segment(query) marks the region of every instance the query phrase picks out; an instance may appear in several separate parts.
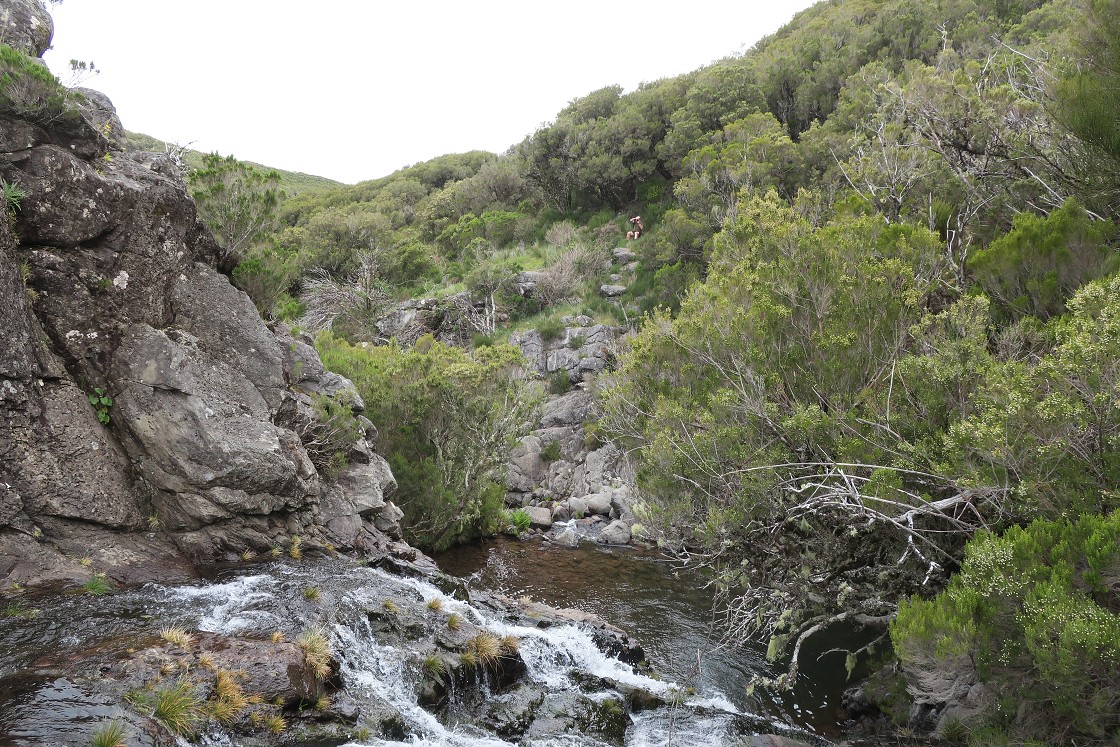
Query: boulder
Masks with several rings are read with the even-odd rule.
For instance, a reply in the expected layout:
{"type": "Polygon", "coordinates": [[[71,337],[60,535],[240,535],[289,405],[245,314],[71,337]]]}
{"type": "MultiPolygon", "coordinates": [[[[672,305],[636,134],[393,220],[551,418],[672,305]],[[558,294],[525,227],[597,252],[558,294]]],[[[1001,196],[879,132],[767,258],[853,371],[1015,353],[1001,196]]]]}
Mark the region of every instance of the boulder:
{"type": "Polygon", "coordinates": [[[594,514],[606,516],[610,514],[612,506],[613,496],[612,492],[604,490],[584,497],[588,512],[594,514]]]}
{"type": "Polygon", "coordinates": [[[559,545],[570,548],[574,548],[578,546],[579,542],[579,536],[574,527],[569,525],[558,534],[554,536],[554,541],[559,545]]]}
{"type": "Polygon", "coordinates": [[[602,296],[609,298],[615,298],[623,295],[627,291],[627,287],[625,286],[613,284],[605,284],[600,287],[600,292],[602,296]]]}
{"type": "Polygon", "coordinates": [[[631,539],[631,533],[629,524],[621,520],[615,520],[603,528],[596,539],[597,543],[604,544],[619,545],[628,544],[631,539]]]}
{"type": "Polygon", "coordinates": [[[627,247],[618,247],[612,250],[612,255],[616,263],[624,265],[636,260],[637,256],[632,250],[627,247]]]}
{"type": "Polygon", "coordinates": [[[536,507],[531,506],[524,509],[531,519],[531,526],[535,528],[546,529],[550,528],[553,523],[552,513],[550,509],[538,506],[536,507]]]}

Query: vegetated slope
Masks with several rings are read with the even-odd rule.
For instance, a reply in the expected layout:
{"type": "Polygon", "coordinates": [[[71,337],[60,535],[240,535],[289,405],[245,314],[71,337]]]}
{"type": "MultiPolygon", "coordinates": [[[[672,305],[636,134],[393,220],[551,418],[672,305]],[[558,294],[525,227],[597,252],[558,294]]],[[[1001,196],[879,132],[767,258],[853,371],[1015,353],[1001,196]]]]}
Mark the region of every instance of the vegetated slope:
{"type": "MultiPolygon", "coordinates": [[[[275,171],[280,175],[279,186],[287,195],[292,196],[306,192],[343,186],[338,182],[328,178],[274,168],[251,162],[246,162],[266,172],[275,171]]],[[[145,134],[126,131],[125,136],[129,148],[136,151],[165,152],[176,146],[145,134]]],[[[189,148],[184,148],[181,157],[184,166],[189,170],[197,169],[203,167],[205,154],[189,148]]]]}
{"type": "Polygon", "coordinates": [[[351,188],[297,197],[281,207],[277,231],[249,251],[241,278],[263,312],[311,321],[355,342],[380,343],[386,335],[375,323],[395,298],[443,296],[438,312],[465,320],[459,344],[490,345],[497,326],[547,326],[559,315],[582,312],[625,323],[648,311],[600,397],[605,431],[634,450],[645,500],[646,527],[722,569],[731,634],[770,637],[774,655],[793,654],[792,681],[802,640],[843,620],[883,630],[903,605],[892,639],[928,727],[969,723],[980,741],[1027,735],[1055,742],[1114,738],[1119,664],[1111,648],[1086,642],[1116,640],[1118,559],[1111,512],[1116,510],[1120,337],[1113,331],[1120,307],[1116,246],[1120,157],[1115,90],[1120,76],[1116,2],[851,2],[819,3],[744,55],[627,93],[610,86],[576,100],[507,153],[445,156],[351,188]],[[632,213],[641,213],[647,232],[616,255],[632,213]],[[1008,642],[997,658],[970,658],[970,651],[998,637],[1008,642]],[[602,298],[610,273],[627,286],[616,301],[602,298]],[[1070,546],[1086,547],[1084,564],[1068,562],[1070,546]],[[608,263],[634,252],[637,267],[608,263]],[[1018,579],[985,587],[976,578],[1018,579]],[[904,602],[914,592],[933,602],[904,602]]]}

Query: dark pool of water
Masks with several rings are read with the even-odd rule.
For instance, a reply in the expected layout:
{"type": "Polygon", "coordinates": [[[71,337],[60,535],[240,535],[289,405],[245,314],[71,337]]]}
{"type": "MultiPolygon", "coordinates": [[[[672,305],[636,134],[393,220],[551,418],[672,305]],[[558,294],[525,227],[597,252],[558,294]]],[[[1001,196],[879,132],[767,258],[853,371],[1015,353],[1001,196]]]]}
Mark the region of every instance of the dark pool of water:
{"type": "Polygon", "coordinates": [[[746,687],[753,674],[775,674],[765,658],[765,643],[732,650],[719,646],[718,622],[713,618],[714,591],[701,574],[645,551],[622,548],[602,548],[583,543],[575,550],[537,542],[500,538],[484,543],[457,547],[434,557],[444,572],[470,580],[472,586],[593,613],[638,638],[652,667],[667,678],[696,687],[703,695],[719,691],[741,710],[767,715],[826,736],[836,735],[841,717],[840,697],[845,685],[844,653],[820,654],[843,643],[835,639],[815,641],[817,646],[803,649],[798,683],[790,693],[748,695],[746,687]]]}

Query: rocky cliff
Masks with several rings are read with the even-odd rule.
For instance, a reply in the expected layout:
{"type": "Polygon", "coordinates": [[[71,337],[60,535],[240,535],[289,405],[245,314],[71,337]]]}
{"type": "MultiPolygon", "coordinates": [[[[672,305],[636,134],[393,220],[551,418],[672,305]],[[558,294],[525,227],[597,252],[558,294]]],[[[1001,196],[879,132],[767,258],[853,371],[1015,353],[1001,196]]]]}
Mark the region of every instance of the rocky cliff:
{"type": "Polygon", "coordinates": [[[120,123],[110,101],[97,92],[58,87],[38,59],[52,39],[52,20],[36,0],[0,0],[4,50],[0,83],[0,175],[4,182],[7,216],[0,216],[0,574],[17,583],[83,579],[96,571],[124,581],[190,574],[193,564],[316,545],[391,553],[398,510],[384,498],[396,486],[387,465],[363,437],[349,447],[347,467],[333,480],[324,479],[305,443],[317,432],[313,397],[340,397],[359,415],[362,405],[348,381],[323,370],[315,350],[283,329],[265,326],[247,296],[214,269],[219,248],[199,218],[177,165],[164,154],[126,152],[120,123]]]}

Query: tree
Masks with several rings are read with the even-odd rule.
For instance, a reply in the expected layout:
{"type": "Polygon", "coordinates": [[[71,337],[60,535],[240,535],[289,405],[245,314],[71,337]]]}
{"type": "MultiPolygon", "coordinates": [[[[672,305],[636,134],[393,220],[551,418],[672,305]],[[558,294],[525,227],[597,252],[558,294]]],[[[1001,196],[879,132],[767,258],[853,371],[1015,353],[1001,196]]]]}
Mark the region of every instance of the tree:
{"type": "Polygon", "coordinates": [[[197,204],[200,217],[214,233],[223,254],[218,265],[228,273],[242,258],[250,245],[265,235],[275,224],[284,194],[278,187],[280,176],[276,171],[263,172],[250,164],[236,160],[232,155],[223,158],[215,152],[205,157],[202,167],[190,173],[191,194],[197,204]]]}
{"type": "Polygon", "coordinates": [[[535,417],[537,393],[516,371],[523,358],[519,350],[507,345],[486,346],[471,352],[439,343],[427,335],[406,351],[393,342],[386,346],[362,348],[325,334],[316,342],[325,366],[351,379],[367,404],[366,415],[379,427],[380,441],[399,484],[395,500],[405,513],[402,524],[411,543],[439,550],[486,532],[501,512],[504,490],[499,483],[500,471],[517,439],[526,433],[535,417]]]}

